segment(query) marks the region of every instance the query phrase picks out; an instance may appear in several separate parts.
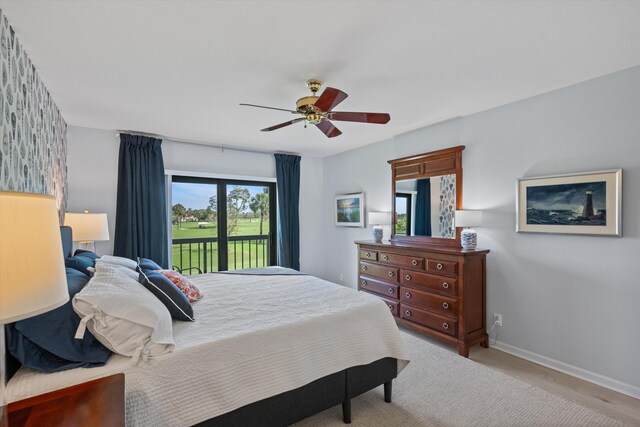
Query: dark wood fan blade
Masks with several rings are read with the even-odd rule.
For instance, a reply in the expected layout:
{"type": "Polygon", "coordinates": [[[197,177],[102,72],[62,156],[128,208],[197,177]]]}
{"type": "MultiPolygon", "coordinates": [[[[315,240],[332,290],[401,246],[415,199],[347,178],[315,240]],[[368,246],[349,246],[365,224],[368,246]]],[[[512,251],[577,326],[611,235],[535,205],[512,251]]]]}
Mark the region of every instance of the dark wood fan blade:
{"type": "Polygon", "coordinates": [[[343,133],[330,122],[326,120],[321,121],[321,122],[316,124],[316,128],[317,126],[327,137],[332,138],[338,136],[342,134],[343,133]]]}
{"type": "Polygon", "coordinates": [[[238,105],[244,106],[248,106],[260,108],[276,110],[283,111],[285,111],[293,113],[298,113],[297,111],[293,110],[284,109],[272,107],[257,105],[253,104],[241,103],[238,105]]]}
{"type": "Polygon", "coordinates": [[[361,122],[379,124],[387,124],[390,120],[390,115],[386,113],[378,113],[356,112],[334,112],[330,114],[330,120],[342,121],[361,122]]]}
{"type": "Polygon", "coordinates": [[[306,118],[302,117],[293,120],[278,124],[267,128],[262,129],[260,130],[264,132],[267,131],[271,131],[279,129],[304,120],[306,118]]]}
{"type": "Polygon", "coordinates": [[[323,112],[329,112],[336,106],[349,96],[340,90],[331,87],[327,87],[316,101],[314,105],[318,109],[323,112]]]}

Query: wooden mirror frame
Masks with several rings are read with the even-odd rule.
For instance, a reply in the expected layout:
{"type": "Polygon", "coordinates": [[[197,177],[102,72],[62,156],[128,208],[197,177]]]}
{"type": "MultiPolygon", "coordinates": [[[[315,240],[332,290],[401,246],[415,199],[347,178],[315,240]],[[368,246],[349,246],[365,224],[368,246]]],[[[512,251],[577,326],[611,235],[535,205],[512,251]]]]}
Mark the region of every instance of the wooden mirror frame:
{"type": "Polygon", "coordinates": [[[456,210],[462,210],[462,152],[466,146],[457,146],[449,148],[412,156],[389,160],[392,170],[392,220],[391,241],[395,243],[405,243],[452,247],[460,247],[460,240],[461,228],[456,227],[455,239],[437,238],[426,236],[401,236],[395,234],[396,214],[395,198],[396,188],[396,182],[400,180],[426,178],[443,175],[456,174],[456,210]]]}

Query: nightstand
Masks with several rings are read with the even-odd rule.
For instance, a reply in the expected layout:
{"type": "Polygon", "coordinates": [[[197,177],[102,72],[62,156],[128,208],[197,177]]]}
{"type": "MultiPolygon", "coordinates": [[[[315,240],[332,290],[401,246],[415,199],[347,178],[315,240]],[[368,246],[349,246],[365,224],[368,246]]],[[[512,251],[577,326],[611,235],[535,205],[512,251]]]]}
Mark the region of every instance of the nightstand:
{"type": "Polygon", "coordinates": [[[14,402],[8,405],[9,427],[52,426],[79,427],[90,426],[113,427],[120,427],[125,425],[124,403],[124,373],[106,377],[14,402]]]}

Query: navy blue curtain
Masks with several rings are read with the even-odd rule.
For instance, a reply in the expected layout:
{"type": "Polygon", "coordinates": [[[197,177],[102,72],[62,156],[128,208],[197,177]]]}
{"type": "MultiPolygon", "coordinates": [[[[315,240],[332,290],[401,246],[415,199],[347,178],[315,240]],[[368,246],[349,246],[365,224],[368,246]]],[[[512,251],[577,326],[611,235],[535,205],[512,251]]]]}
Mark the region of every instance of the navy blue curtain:
{"type": "Polygon", "coordinates": [[[276,165],[278,210],[278,265],[298,270],[300,269],[299,256],[299,203],[300,181],[300,156],[281,154],[275,154],[276,165]]]}
{"type": "Polygon", "coordinates": [[[114,246],[114,255],[134,259],[142,257],[151,259],[164,268],[168,268],[167,222],[164,166],[161,148],[161,139],[120,133],[117,198],[116,223],[114,246]]]}
{"type": "Polygon", "coordinates": [[[430,200],[431,196],[430,187],[430,179],[428,178],[417,180],[417,190],[416,199],[415,218],[414,222],[415,224],[414,235],[427,236],[432,236],[431,223],[431,204],[430,200]]]}

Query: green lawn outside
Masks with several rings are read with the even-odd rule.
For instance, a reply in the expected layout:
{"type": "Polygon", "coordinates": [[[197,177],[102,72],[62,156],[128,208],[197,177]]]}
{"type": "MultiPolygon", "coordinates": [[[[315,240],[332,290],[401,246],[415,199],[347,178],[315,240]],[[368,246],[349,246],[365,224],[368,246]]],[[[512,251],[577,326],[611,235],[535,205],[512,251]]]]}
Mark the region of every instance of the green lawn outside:
{"type": "MultiPolygon", "coordinates": [[[[254,267],[262,267],[268,265],[268,242],[252,240],[249,247],[249,242],[245,241],[243,248],[241,242],[236,242],[235,247],[233,242],[229,242],[229,251],[228,258],[229,270],[254,267]]],[[[176,244],[172,245],[172,265],[182,268],[185,274],[197,274],[197,270],[186,270],[190,267],[199,267],[204,273],[204,243],[190,245],[182,244],[182,258],[180,258],[180,245],[176,244]]],[[[172,239],[216,237],[218,233],[214,223],[209,223],[203,228],[199,228],[198,222],[185,222],[180,224],[180,229],[173,223],[172,230],[172,239]]],[[[258,235],[260,230],[260,219],[239,219],[237,227],[232,236],[258,235]]],[[[218,242],[213,242],[206,243],[207,272],[218,271],[218,242]]],[[[268,234],[269,226],[268,218],[263,221],[263,235],[268,234]]]]}

